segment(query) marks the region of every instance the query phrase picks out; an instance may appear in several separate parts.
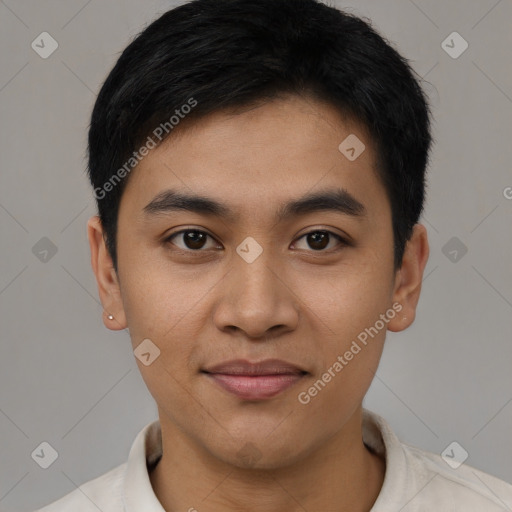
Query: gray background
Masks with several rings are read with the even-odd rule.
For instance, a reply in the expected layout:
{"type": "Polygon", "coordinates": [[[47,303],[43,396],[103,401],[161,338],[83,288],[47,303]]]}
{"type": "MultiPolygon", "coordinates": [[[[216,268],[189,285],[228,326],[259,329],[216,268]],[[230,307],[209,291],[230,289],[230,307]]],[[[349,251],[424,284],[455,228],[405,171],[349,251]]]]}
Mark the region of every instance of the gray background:
{"type": "MultiPolygon", "coordinates": [[[[94,200],[85,175],[86,132],[95,95],[123,48],[142,28],[175,3],[162,1],[0,0],[0,112],[1,122],[0,225],[1,232],[0,313],[0,508],[25,512],[49,503],[126,460],[132,441],[142,427],[157,417],[156,407],[140,376],[126,331],[112,332],[103,326],[86,234],[86,220],[95,213],[94,200]],[[58,451],[58,459],[46,471],[36,464],[30,454],[45,440],[58,451]],[[60,47],[44,60],[30,46],[42,31],[49,32],[60,47]],[[33,248],[45,236],[58,248],[45,258],[33,248]]],[[[393,43],[429,83],[425,85],[433,106],[435,143],[429,175],[428,201],[423,221],[428,228],[431,250],[416,322],[402,334],[389,333],[384,356],[364,405],[386,417],[402,440],[440,454],[455,439],[470,453],[466,463],[512,482],[512,342],[512,199],[511,145],[512,95],[512,1],[369,0],[334,4],[371,19],[376,29],[393,43]],[[455,30],[470,44],[467,50],[455,60],[440,45],[455,30]],[[456,236],[455,246],[445,244],[456,236]]]]}

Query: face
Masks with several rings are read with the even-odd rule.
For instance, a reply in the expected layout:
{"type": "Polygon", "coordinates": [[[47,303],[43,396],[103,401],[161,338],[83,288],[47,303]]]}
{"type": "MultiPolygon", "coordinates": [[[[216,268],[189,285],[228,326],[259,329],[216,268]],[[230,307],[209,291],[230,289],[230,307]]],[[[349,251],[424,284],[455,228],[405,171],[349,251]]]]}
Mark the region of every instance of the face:
{"type": "Polygon", "coordinates": [[[115,317],[116,326],[106,322],[111,329],[129,327],[133,350],[148,338],[161,354],[147,366],[136,359],[145,383],[157,403],[163,430],[179,430],[189,441],[220,460],[241,466],[248,463],[243,450],[257,451],[250,463],[269,468],[299,460],[344,429],[360,406],[378,365],[387,329],[400,330],[412,323],[427,250],[423,231],[418,231],[403,261],[411,266],[394,273],[391,209],[385,190],[375,171],[375,150],[363,126],[343,118],[329,105],[292,96],[237,113],[215,113],[172,135],[165,143],[151,151],[132,172],[121,200],[118,221],[118,275],[114,274],[92,218],[89,227],[95,271],[105,309],[115,317]],[[357,158],[338,147],[349,135],[356,136],[366,147],[357,158]],[[202,197],[203,202],[177,201],[177,194],[202,197]],[[318,200],[303,201],[308,196],[327,196],[318,200]],[[279,359],[259,366],[246,364],[279,359]]]}

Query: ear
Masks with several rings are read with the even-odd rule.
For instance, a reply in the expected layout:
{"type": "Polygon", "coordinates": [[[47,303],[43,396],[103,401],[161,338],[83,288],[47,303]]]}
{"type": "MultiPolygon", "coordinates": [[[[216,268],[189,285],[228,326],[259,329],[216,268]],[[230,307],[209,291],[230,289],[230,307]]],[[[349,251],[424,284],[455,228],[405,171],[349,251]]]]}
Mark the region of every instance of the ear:
{"type": "Polygon", "coordinates": [[[395,332],[402,331],[411,325],[415,318],[416,309],[420,294],[424,271],[429,255],[429,247],[426,228],[420,224],[415,224],[412,235],[405,248],[401,268],[396,272],[393,296],[393,303],[398,302],[402,307],[398,315],[388,322],[388,330],[395,332]]]}
{"type": "Polygon", "coordinates": [[[114,330],[121,330],[127,327],[126,317],[122,301],[118,277],[113,265],[112,259],[105,244],[103,228],[99,217],[95,216],[90,218],[87,224],[87,232],[91,253],[91,263],[97,282],[100,299],[104,309],[103,318],[104,325],[109,329],[114,330]],[[109,315],[113,315],[113,319],[108,319],[109,315]]]}

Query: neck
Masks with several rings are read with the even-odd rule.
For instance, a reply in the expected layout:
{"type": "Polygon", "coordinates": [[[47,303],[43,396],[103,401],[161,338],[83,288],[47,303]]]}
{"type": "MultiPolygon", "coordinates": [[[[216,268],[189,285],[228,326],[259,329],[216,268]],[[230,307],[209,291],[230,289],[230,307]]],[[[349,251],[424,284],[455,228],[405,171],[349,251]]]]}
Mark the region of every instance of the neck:
{"type": "Polygon", "coordinates": [[[291,512],[309,510],[336,510],[340,512],[370,512],[382,486],[385,469],[385,461],[370,452],[362,442],[362,412],[360,408],[343,428],[310,454],[289,466],[270,470],[245,469],[220,461],[196,445],[170,422],[165,422],[160,415],[163,454],[159,463],[149,475],[155,494],[166,511],[196,509],[201,512],[259,511],[263,509],[267,512],[291,512]]]}

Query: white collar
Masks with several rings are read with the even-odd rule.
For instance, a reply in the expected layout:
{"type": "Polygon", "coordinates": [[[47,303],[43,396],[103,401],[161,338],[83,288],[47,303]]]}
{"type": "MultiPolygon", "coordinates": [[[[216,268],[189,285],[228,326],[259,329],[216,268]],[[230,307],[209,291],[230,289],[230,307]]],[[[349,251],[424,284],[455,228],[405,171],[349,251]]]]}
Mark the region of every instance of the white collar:
{"type": "MultiPolygon", "coordinates": [[[[161,429],[159,420],[155,420],[140,431],[134,441],[130,451],[125,473],[123,493],[124,505],[126,512],[138,512],[142,510],[150,510],[154,512],[166,512],[153,491],[149,475],[149,471],[160,458],[162,454],[162,446],[161,429]]],[[[403,489],[407,477],[405,468],[407,467],[405,454],[400,443],[385,420],[379,416],[363,408],[363,442],[372,450],[386,458],[386,472],[383,486],[373,509],[377,510],[381,503],[388,503],[390,499],[399,501],[404,497],[396,495],[398,489],[403,489]]]]}

